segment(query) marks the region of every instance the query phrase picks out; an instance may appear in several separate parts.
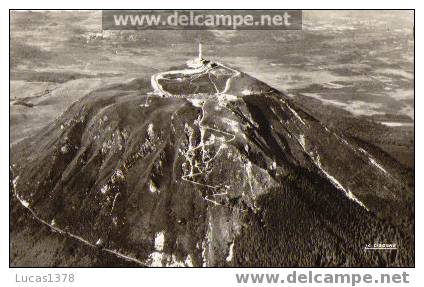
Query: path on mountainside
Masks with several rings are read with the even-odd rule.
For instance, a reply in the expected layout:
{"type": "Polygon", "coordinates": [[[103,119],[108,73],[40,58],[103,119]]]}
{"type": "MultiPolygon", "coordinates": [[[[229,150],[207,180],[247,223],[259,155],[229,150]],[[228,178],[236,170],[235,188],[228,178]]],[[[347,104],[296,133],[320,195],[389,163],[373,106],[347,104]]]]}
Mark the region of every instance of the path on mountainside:
{"type": "MultiPolygon", "coordinates": [[[[198,126],[201,132],[201,140],[199,144],[194,147],[189,146],[189,148],[185,153],[186,160],[190,165],[188,174],[184,174],[181,179],[187,182],[213,190],[212,191],[225,189],[224,192],[202,195],[203,199],[215,205],[225,205],[218,202],[216,196],[227,196],[228,192],[226,190],[229,187],[221,185],[211,185],[204,183],[195,180],[195,177],[207,176],[212,170],[209,166],[212,162],[220,153],[224,145],[235,140],[235,134],[219,129],[208,126],[204,122],[206,115],[205,105],[209,101],[216,101],[220,107],[224,108],[232,112],[219,101],[213,99],[201,100],[201,116],[198,122],[198,126]],[[206,152],[205,148],[216,144],[215,139],[221,142],[219,148],[211,158],[205,159],[206,152]],[[207,130],[224,135],[223,137],[214,137],[214,139],[209,139],[206,143],[204,140],[204,135],[207,130]],[[201,148],[202,159],[201,166],[198,166],[198,162],[195,161],[196,153],[201,148]],[[194,168],[198,170],[198,172],[194,172],[194,168]],[[229,137],[227,140],[225,136],[229,137]],[[193,160],[195,163],[193,166],[193,160]]],[[[197,78],[207,74],[209,80],[216,90],[215,96],[225,95],[230,88],[231,82],[234,78],[240,75],[240,72],[236,70],[219,63],[216,63],[220,66],[233,72],[233,74],[226,81],[223,91],[219,91],[216,85],[210,77],[209,71],[213,69],[203,65],[196,68],[179,70],[160,73],[153,75],[151,79],[152,86],[157,94],[173,97],[177,96],[164,90],[159,80],[168,78],[166,76],[179,74],[183,76],[193,76],[197,78]]],[[[189,79],[191,84],[193,79],[189,79]]]]}
{"type": "MultiPolygon", "coordinates": [[[[186,155],[190,155],[196,156],[196,151],[200,149],[202,150],[202,160],[201,164],[204,166],[199,167],[196,162],[194,166],[192,164],[192,159],[186,156],[187,161],[190,165],[190,173],[183,175],[181,179],[188,182],[214,190],[218,190],[222,188],[222,185],[216,185],[214,186],[199,182],[194,179],[195,177],[209,174],[213,170],[208,167],[212,162],[220,153],[224,145],[231,142],[235,139],[235,135],[219,129],[212,128],[204,124],[205,114],[206,114],[205,107],[206,101],[204,101],[201,106],[202,114],[198,124],[199,128],[201,132],[201,140],[199,144],[195,147],[191,147],[186,151],[186,155]],[[224,137],[213,137],[221,142],[219,148],[211,158],[205,159],[206,152],[205,147],[216,145],[215,139],[213,140],[209,139],[205,144],[204,137],[206,130],[210,130],[217,133],[220,133],[231,138],[227,139],[224,137]],[[198,168],[199,172],[194,173],[194,168],[198,168]]],[[[206,201],[208,201],[216,205],[223,205],[214,200],[210,199],[208,194],[205,196],[202,195],[206,201]]],[[[227,195],[226,191],[219,194],[215,194],[211,195],[216,199],[215,197],[219,195],[227,195]]]]}
{"type": "MultiPolygon", "coordinates": [[[[14,185],[13,191],[14,195],[25,209],[29,211],[34,219],[40,223],[50,228],[51,230],[60,234],[68,236],[92,248],[96,249],[100,249],[105,252],[116,256],[122,259],[138,264],[142,266],[146,266],[148,264],[145,262],[143,262],[136,258],[108,248],[102,248],[96,244],[92,243],[85,239],[68,231],[62,229],[49,223],[43,219],[38,216],[33,209],[29,206],[28,202],[21,198],[17,192],[14,185]]],[[[15,185],[18,178],[13,179],[15,185]]]]}

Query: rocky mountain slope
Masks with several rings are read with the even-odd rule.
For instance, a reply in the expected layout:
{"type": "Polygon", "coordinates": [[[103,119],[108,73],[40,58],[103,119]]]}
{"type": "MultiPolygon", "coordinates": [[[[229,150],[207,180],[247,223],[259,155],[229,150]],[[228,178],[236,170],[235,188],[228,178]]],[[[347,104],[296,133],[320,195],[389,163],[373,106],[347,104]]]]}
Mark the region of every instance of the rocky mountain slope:
{"type": "Polygon", "coordinates": [[[139,78],[125,83],[105,85],[72,104],[65,113],[35,136],[21,141],[11,149],[11,186],[13,194],[38,222],[89,247],[132,264],[143,266],[414,266],[413,205],[413,192],[405,182],[401,168],[378,157],[375,153],[333,131],[298,106],[282,93],[248,75],[222,64],[199,60],[184,67],[176,67],[171,71],[153,75],[151,79],[139,78]],[[397,250],[365,250],[366,245],[376,243],[396,243],[397,250]]]}

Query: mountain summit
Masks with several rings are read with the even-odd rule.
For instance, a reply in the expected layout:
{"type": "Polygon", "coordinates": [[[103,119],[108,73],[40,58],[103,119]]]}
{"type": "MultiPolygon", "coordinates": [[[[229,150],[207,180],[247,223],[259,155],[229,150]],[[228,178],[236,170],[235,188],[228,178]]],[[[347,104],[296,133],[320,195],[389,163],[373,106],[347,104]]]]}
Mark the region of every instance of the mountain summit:
{"type": "Polygon", "coordinates": [[[143,266],[405,266],[413,264],[413,238],[409,237],[411,225],[411,192],[402,181],[402,176],[395,166],[386,163],[373,152],[327,127],[296,104],[285,94],[246,74],[226,65],[206,60],[200,57],[184,66],[153,75],[150,80],[142,78],[103,87],[76,102],[58,119],[46,127],[36,136],[22,141],[12,148],[12,177],[14,194],[36,219],[52,229],[91,247],[143,266]],[[397,243],[397,250],[374,251],[364,249],[375,243],[397,243]]]}

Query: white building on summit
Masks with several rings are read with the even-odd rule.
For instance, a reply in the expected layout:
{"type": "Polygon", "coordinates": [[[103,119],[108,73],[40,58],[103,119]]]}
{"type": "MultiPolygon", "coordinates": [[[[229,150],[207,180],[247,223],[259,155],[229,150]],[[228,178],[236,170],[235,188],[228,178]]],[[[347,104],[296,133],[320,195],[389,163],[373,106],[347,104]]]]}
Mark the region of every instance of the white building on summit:
{"type": "Polygon", "coordinates": [[[202,44],[203,43],[199,42],[198,47],[198,56],[195,58],[191,60],[187,61],[187,65],[191,68],[198,69],[204,67],[212,68],[213,67],[217,65],[210,62],[211,61],[205,60],[203,57],[202,48],[202,44]]]}

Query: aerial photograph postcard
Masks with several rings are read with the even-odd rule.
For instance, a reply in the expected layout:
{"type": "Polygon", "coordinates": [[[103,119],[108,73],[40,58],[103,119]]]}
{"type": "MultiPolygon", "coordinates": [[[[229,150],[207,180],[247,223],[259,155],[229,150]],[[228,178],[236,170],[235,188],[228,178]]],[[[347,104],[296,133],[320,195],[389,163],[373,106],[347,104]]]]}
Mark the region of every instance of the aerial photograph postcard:
{"type": "Polygon", "coordinates": [[[415,267],[415,262],[414,37],[414,10],[10,10],[9,185],[9,267],[405,267],[415,267]]]}

